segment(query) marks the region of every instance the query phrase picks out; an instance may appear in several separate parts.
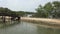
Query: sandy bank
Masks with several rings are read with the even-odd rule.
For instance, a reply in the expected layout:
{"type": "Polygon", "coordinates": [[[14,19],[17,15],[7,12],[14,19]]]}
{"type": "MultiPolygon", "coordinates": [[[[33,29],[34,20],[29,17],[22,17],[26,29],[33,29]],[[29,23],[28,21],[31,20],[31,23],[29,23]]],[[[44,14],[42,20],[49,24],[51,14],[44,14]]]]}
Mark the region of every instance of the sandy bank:
{"type": "Polygon", "coordinates": [[[52,19],[44,18],[33,18],[25,17],[21,17],[21,20],[29,20],[33,21],[31,20],[37,21],[41,21],[46,22],[50,23],[48,22],[56,24],[60,24],[60,20],[56,19],[52,19]]]}
{"type": "Polygon", "coordinates": [[[22,22],[23,21],[27,21],[30,22],[31,21],[35,21],[36,23],[40,23],[41,25],[41,23],[46,26],[47,24],[49,28],[49,25],[51,28],[51,25],[53,29],[53,26],[56,27],[60,28],[60,20],[56,19],[52,19],[44,18],[33,18],[25,17],[21,17],[22,22]]]}

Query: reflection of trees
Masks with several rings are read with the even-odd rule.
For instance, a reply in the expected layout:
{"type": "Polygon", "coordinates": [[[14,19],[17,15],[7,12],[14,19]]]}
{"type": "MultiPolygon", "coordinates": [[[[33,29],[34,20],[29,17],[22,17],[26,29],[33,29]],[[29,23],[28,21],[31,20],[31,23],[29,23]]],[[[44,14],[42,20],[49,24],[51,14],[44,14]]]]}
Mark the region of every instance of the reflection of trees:
{"type": "Polygon", "coordinates": [[[37,26],[37,33],[40,34],[54,34],[54,32],[55,34],[54,29],[50,28],[48,28],[37,26]]]}

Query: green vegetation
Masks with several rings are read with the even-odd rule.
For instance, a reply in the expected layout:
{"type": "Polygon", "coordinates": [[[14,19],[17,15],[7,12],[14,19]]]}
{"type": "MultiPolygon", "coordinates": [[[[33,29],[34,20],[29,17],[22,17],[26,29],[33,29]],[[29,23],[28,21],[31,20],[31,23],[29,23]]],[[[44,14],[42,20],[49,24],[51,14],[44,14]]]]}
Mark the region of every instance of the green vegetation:
{"type": "Polygon", "coordinates": [[[33,17],[37,17],[48,18],[60,18],[60,1],[55,1],[53,2],[49,2],[44,5],[45,6],[39,5],[40,6],[36,9],[37,13],[33,15],[33,17]]]}
{"type": "Polygon", "coordinates": [[[0,7],[0,15],[7,15],[12,16],[10,15],[14,16],[13,15],[17,16],[15,15],[19,16],[23,16],[29,14],[33,14],[33,12],[29,12],[21,11],[13,11],[7,8],[0,7]]]}
{"type": "MultiPolygon", "coordinates": [[[[32,17],[36,17],[43,18],[60,18],[60,1],[56,1],[52,2],[49,2],[44,5],[45,6],[39,5],[38,9],[37,7],[36,10],[37,12],[36,13],[32,12],[20,11],[13,11],[7,8],[0,7],[0,13],[4,13],[6,13],[2,15],[8,14],[6,15],[11,15],[24,16],[29,14],[33,14],[32,17]]],[[[0,14],[0,15],[1,15],[2,14],[0,14]]]]}

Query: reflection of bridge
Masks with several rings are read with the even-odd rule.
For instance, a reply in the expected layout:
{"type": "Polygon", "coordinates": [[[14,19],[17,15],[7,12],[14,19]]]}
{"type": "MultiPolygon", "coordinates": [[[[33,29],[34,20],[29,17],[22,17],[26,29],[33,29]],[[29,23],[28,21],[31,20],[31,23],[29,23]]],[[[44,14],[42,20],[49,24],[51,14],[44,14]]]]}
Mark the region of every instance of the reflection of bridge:
{"type": "Polygon", "coordinates": [[[14,19],[18,20],[19,21],[20,20],[20,16],[19,16],[15,14],[4,13],[0,13],[0,18],[2,18],[2,21],[5,22],[6,20],[7,15],[9,19],[10,18],[12,20],[16,20],[14,19]],[[16,18],[17,18],[18,19],[16,19],[16,18]]]}

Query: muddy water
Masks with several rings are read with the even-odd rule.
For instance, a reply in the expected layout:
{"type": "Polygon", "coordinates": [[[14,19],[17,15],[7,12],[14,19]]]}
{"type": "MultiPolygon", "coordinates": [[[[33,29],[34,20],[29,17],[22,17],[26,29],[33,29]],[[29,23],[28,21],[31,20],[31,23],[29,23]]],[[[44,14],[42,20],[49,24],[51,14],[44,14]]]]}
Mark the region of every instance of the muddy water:
{"type": "Polygon", "coordinates": [[[25,22],[21,22],[21,23],[14,25],[2,28],[0,28],[0,34],[60,34],[60,29],[47,28],[46,28],[39,26],[36,25],[31,23],[25,22]]]}

